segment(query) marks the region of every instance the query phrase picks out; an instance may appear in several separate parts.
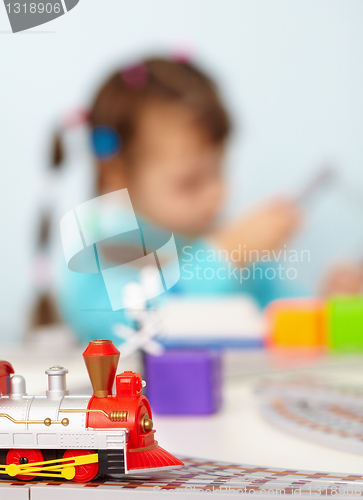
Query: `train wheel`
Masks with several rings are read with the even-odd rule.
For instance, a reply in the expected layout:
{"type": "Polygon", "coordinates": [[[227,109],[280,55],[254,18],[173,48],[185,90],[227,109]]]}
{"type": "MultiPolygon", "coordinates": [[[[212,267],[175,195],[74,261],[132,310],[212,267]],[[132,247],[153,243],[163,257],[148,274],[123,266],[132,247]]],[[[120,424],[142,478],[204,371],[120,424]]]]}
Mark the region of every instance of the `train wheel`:
{"type": "MultiPolygon", "coordinates": [[[[37,449],[10,449],[7,455],[6,460],[7,465],[14,464],[18,465],[42,462],[44,461],[44,457],[41,451],[37,449]]],[[[35,478],[37,475],[16,475],[17,479],[24,481],[29,481],[35,478]]]]}
{"type": "MultiPolygon", "coordinates": [[[[99,468],[98,463],[90,463],[92,464],[80,465],[75,467],[75,475],[72,480],[76,482],[83,483],[88,482],[95,478],[98,473],[99,468]]],[[[83,455],[87,455],[96,453],[95,451],[89,450],[80,450],[67,450],[63,457],[65,459],[83,455]]]]}

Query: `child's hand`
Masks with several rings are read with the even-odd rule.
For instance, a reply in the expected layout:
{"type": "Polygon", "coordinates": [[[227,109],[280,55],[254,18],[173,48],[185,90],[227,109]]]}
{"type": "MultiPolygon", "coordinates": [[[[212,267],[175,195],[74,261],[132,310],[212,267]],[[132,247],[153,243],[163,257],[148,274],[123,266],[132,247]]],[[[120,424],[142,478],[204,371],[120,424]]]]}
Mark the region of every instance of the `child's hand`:
{"type": "MultiPolygon", "coordinates": [[[[261,257],[261,252],[265,250],[271,251],[280,247],[287,242],[300,226],[300,212],[297,204],[291,201],[284,199],[275,199],[253,210],[247,215],[222,230],[215,232],[211,237],[219,247],[225,249],[229,252],[239,248],[239,244],[246,251],[247,259],[250,251],[255,250],[261,257]]],[[[256,252],[254,252],[253,259],[257,258],[256,252]]],[[[246,265],[250,262],[242,262],[246,265]]]]}
{"type": "Polygon", "coordinates": [[[288,241],[297,230],[300,224],[300,214],[297,205],[291,201],[281,199],[277,199],[267,203],[251,212],[248,216],[241,220],[241,224],[239,229],[240,241],[248,249],[261,251],[265,250],[272,250],[280,247],[288,241]]]}
{"type": "Polygon", "coordinates": [[[363,289],[363,264],[339,264],[330,270],[323,282],[322,289],[322,296],[339,295],[353,295],[362,293],[363,289]]]}

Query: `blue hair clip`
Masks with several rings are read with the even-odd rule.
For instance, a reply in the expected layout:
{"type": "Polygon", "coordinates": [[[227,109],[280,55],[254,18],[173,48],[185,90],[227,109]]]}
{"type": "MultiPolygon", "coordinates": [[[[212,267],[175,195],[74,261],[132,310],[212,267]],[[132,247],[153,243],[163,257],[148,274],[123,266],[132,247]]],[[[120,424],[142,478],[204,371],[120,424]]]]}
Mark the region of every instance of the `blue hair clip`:
{"type": "Polygon", "coordinates": [[[93,129],[91,133],[91,137],[92,147],[94,153],[97,158],[104,159],[108,158],[116,154],[121,148],[121,140],[118,134],[113,128],[105,126],[98,126],[93,129]]]}

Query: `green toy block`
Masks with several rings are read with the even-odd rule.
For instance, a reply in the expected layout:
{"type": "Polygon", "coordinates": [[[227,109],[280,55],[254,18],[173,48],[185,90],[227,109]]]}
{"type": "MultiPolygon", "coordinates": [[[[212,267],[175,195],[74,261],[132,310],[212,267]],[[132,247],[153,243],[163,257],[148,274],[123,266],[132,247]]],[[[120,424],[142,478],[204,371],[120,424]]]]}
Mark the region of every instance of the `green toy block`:
{"type": "Polygon", "coordinates": [[[356,296],[352,297],[339,297],[333,298],[328,301],[329,333],[329,345],[333,350],[354,352],[363,351],[363,296],[356,296]]]}

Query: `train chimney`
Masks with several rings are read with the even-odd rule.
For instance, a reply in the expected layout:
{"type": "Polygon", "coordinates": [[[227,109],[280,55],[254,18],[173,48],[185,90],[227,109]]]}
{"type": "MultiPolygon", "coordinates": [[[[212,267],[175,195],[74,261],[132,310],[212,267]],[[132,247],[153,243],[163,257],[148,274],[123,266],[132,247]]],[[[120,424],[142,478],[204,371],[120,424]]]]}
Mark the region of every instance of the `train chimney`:
{"type": "Polygon", "coordinates": [[[45,371],[48,376],[48,389],[46,393],[47,398],[52,399],[57,399],[69,394],[69,392],[66,387],[66,375],[68,372],[68,370],[60,366],[56,365],[45,371]]]}
{"type": "Polygon", "coordinates": [[[116,373],[120,353],[111,340],[95,340],[90,342],[83,355],[93,388],[93,394],[95,397],[102,398],[112,395],[112,390],[116,373]]]}

